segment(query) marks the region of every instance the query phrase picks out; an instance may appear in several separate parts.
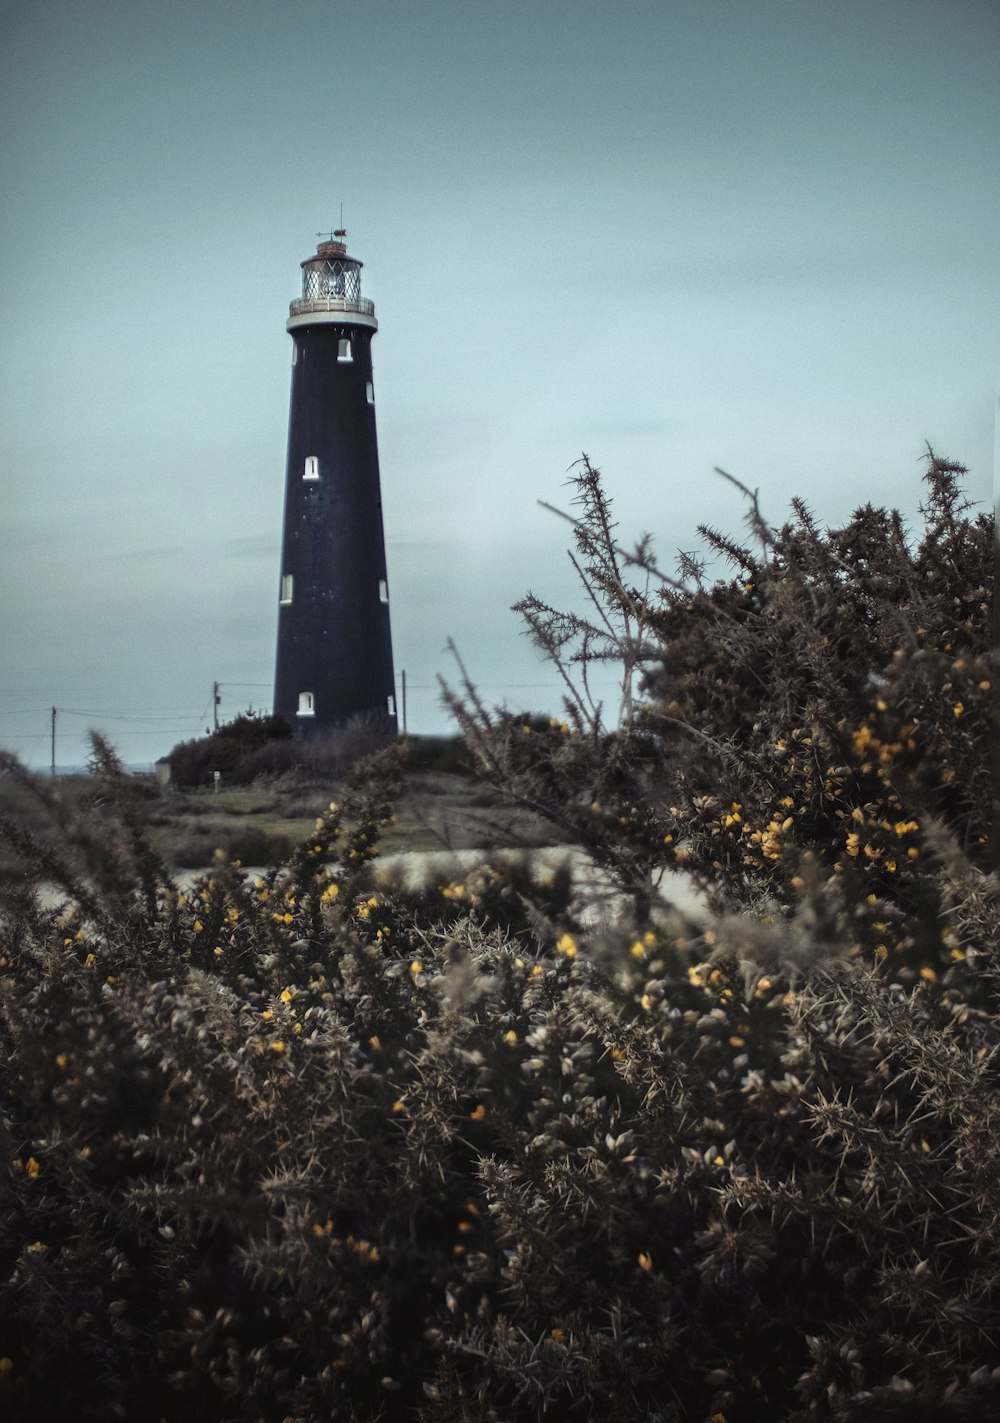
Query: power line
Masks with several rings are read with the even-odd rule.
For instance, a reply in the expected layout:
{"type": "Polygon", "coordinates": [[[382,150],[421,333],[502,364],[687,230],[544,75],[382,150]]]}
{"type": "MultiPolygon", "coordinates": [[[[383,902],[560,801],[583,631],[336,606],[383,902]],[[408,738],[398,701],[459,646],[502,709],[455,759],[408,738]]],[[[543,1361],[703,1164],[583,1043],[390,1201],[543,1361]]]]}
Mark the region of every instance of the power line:
{"type": "MultiPolygon", "coordinates": [[[[192,714],[184,709],[154,715],[144,712],[123,712],[109,713],[93,710],[64,707],[60,705],[57,709],[61,715],[76,715],[100,718],[104,720],[118,720],[152,722],[169,722],[192,719],[192,714]]],[[[0,716],[13,717],[24,717],[48,715],[51,706],[1,711],[0,716]]]]}
{"type": "MultiPolygon", "coordinates": [[[[145,711],[130,712],[119,710],[113,712],[71,707],[56,708],[59,715],[92,718],[95,722],[138,725],[148,729],[120,730],[115,735],[121,738],[197,735],[211,707],[211,700],[197,716],[182,710],[156,714],[145,711]]],[[[504,681],[475,681],[475,687],[485,692],[502,692],[539,691],[551,695],[560,690],[558,680],[554,677],[548,682],[517,683],[504,681]]],[[[50,713],[51,707],[39,706],[26,708],[10,708],[0,711],[0,718],[40,718],[50,713]]],[[[47,739],[44,733],[33,731],[12,731],[4,734],[3,740],[33,743],[47,739]]],[[[215,689],[271,689],[272,683],[226,682],[215,683],[215,689]]],[[[423,683],[413,682],[407,677],[407,692],[440,691],[440,682],[423,683]]],[[[594,691],[621,690],[619,680],[591,680],[591,686],[594,691]]]]}
{"type": "MultiPolygon", "coordinates": [[[[534,683],[484,682],[473,678],[473,686],[477,689],[530,690],[558,690],[562,685],[555,676],[550,683],[534,683]]],[[[414,683],[407,677],[407,686],[409,690],[439,690],[439,683],[422,684],[414,683]]],[[[620,689],[621,681],[597,681],[588,678],[590,686],[596,688],[600,687],[620,689]]]]}
{"type": "MultiPolygon", "coordinates": [[[[160,735],[175,735],[180,736],[190,732],[192,723],[188,723],[185,727],[163,728],[162,734],[152,730],[120,731],[115,733],[116,740],[127,737],[144,737],[148,739],[160,735]]],[[[0,744],[16,740],[23,741],[44,741],[48,739],[48,733],[39,733],[23,732],[19,733],[5,733],[0,740],[0,744]]],[[[81,733],[74,733],[75,739],[80,741],[81,733]]]]}
{"type": "Polygon", "coordinates": [[[143,713],[106,713],[92,710],[58,707],[60,715],[73,715],[91,717],[104,721],[119,721],[153,723],[173,722],[182,718],[191,720],[188,713],[182,712],[159,715],[151,715],[143,713]]]}

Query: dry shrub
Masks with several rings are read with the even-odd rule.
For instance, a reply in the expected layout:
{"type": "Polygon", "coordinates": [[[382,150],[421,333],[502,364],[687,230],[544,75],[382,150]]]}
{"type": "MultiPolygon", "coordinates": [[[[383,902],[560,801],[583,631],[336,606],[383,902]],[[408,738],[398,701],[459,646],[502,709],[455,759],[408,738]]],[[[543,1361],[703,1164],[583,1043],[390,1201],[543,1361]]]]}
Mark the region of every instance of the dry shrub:
{"type": "MultiPolygon", "coordinates": [[[[778,648],[781,608],[801,626],[812,597],[783,534],[745,587],[653,595],[641,622],[648,697],[610,731],[583,699],[552,727],[464,707],[464,725],[482,766],[597,849],[632,896],[632,921],[581,930],[567,885],[543,884],[529,863],[416,891],[371,877],[399,775],[393,750],[367,762],[287,862],[252,880],[225,858],[182,894],[146,841],[140,807],[106,747],[96,742],[95,793],[83,807],[57,804],[12,761],[5,767],[39,806],[33,825],[3,824],[22,876],[7,889],[0,960],[0,1127],[10,1167],[0,1179],[0,1382],[12,1416],[39,1419],[342,1420],[723,1420],[727,1422],[992,1418],[1000,1405],[1000,1126],[997,1104],[998,889],[982,839],[978,683],[992,676],[981,639],[979,533],[950,507],[955,535],[927,544],[919,643],[869,629],[864,655],[814,664],[799,645],[791,689],[772,668],[724,693],[745,638],[778,648]],[[729,912],[697,926],[667,930],[648,921],[652,875],[678,844],[729,912]]],[[[813,650],[826,647],[851,588],[826,605],[813,650]]]]}

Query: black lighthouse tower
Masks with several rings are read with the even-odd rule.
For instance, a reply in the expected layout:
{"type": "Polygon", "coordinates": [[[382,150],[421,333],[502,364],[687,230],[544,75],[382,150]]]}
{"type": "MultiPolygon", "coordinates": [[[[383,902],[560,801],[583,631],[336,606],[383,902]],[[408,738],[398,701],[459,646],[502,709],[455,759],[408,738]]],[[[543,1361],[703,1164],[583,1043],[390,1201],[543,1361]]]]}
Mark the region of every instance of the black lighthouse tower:
{"type": "Polygon", "coordinates": [[[302,737],[317,739],[359,716],[395,729],[396,713],[370,341],[378,328],[373,303],[361,296],[361,262],[347,254],[343,230],[319,244],[316,254],[302,263],[302,297],[291,302],[287,328],[293,340],[292,373],[281,568],[274,707],[302,737]]]}

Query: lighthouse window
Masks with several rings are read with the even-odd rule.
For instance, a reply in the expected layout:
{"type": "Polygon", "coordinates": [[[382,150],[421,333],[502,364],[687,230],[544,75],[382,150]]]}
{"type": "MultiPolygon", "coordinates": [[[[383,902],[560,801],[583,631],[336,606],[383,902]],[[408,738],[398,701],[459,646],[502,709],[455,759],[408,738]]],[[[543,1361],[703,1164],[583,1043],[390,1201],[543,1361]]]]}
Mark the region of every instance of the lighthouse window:
{"type": "Polygon", "coordinates": [[[382,604],[388,604],[389,599],[388,594],[387,582],[384,578],[379,580],[379,599],[382,604]]]}
{"type": "Polygon", "coordinates": [[[387,696],[387,712],[389,716],[395,716],[395,698],[391,694],[387,696]]]}
{"type": "Polygon", "coordinates": [[[366,384],[366,392],[367,402],[370,404],[374,404],[374,390],[372,381],[368,381],[366,384]]]}
{"type": "Polygon", "coordinates": [[[353,360],[350,340],[346,339],[341,339],[338,344],[338,360],[344,362],[349,362],[353,360]]]}
{"type": "Polygon", "coordinates": [[[310,456],[305,459],[304,476],[304,480],[318,480],[319,476],[319,466],[318,457],[314,456],[310,456]]]}
{"type": "Polygon", "coordinates": [[[297,712],[297,716],[315,716],[314,695],[312,692],[305,691],[299,693],[298,707],[297,712]]]}
{"type": "Polygon", "coordinates": [[[280,587],[280,603],[284,605],[291,604],[293,599],[293,576],[289,574],[282,575],[280,587]]]}

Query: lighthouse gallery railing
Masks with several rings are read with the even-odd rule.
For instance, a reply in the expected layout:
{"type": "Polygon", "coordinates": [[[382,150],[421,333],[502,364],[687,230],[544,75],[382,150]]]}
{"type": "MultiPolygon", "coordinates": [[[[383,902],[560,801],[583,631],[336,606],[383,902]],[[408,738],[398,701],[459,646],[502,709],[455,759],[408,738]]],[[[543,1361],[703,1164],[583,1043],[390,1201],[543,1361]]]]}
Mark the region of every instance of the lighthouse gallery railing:
{"type": "Polygon", "coordinates": [[[374,302],[364,298],[350,299],[342,297],[325,297],[323,298],[301,298],[293,300],[290,305],[289,317],[320,312],[353,312],[368,316],[374,316],[374,302]]]}

